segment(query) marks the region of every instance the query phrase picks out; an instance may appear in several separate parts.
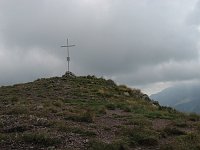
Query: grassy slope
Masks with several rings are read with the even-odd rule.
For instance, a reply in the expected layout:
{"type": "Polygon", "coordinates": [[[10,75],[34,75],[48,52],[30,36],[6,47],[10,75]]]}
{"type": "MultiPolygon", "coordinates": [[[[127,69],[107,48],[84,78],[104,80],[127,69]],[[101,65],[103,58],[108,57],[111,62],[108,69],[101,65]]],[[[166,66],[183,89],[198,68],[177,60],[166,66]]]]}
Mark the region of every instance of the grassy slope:
{"type": "Polygon", "coordinates": [[[186,115],[169,108],[160,107],[157,103],[152,102],[146,95],[141,93],[140,90],[127,88],[126,86],[117,86],[113,81],[91,76],[85,77],[57,77],[46,79],[40,79],[30,83],[8,86],[0,88],[0,149],[38,149],[42,148],[49,149],[92,149],[96,150],[105,149],[164,149],[168,150],[175,149],[200,149],[200,125],[199,116],[194,114],[186,115]]]}

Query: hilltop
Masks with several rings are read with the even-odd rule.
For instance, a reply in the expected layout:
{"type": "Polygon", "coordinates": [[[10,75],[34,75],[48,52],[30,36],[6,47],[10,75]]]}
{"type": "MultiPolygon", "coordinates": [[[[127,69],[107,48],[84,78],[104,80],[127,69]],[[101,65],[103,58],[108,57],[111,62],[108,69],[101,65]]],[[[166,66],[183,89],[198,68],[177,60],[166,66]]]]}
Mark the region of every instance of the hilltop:
{"type": "Polygon", "coordinates": [[[0,86],[0,149],[64,149],[68,150],[72,149],[107,150],[127,150],[132,149],[143,150],[150,150],[161,149],[165,150],[194,149],[200,149],[200,117],[195,114],[191,114],[187,115],[179,112],[169,107],[160,106],[157,102],[151,100],[148,96],[137,89],[132,89],[124,85],[116,85],[114,81],[92,76],[81,76],[65,75],[61,77],[54,77],[46,79],[39,79],[33,82],[23,84],[19,84],[11,86],[0,86]]]}

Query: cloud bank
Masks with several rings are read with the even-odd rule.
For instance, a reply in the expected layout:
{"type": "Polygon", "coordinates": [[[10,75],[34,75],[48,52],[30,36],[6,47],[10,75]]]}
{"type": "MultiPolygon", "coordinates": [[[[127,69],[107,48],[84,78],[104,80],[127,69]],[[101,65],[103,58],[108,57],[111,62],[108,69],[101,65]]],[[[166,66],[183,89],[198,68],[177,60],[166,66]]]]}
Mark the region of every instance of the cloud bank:
{"type": "Polygon", "coordinates": [[[1,0],[0,5],[0,85],[9,84],[32,80],[41,77],[56,75],[62,75],[66,69],[66,51],[59,46],[66,43],[66,38],[69,37],[72,44],[77,45],[69,51],[72,59],[71,66],[72,71],[79,75],[94,74],[101,76],[111,77],[120,83],[125,83],[132,86],[144,87],[150,85],[161,83],[174,82],[180,82],[190,80],[199,79],[200,72],[198,68],[200,67],[199,54],[199,14],[200,3],[196,0],[168,0],[164,1],[156,0],[152,1],[148,0],[94,0],[33,0],[20,0],[16,1],[1,0]]]}

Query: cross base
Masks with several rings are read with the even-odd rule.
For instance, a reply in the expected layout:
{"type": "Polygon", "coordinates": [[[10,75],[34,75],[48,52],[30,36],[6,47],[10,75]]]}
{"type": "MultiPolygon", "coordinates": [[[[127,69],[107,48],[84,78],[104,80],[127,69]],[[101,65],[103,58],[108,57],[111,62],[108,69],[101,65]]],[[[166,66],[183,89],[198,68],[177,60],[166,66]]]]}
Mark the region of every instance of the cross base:
{"type": "Polygon", "coordinates": [[[69,71],[68,71],[61,77],[75,77],[77,76],[73,73],[69,71]]]}

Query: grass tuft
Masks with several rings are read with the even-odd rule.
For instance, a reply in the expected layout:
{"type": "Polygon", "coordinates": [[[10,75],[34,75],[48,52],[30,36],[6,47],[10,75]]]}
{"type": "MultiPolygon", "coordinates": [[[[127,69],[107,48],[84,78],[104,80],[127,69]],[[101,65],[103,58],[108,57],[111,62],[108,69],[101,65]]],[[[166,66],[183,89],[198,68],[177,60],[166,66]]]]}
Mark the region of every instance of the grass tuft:
{"type": "Polygon", "coordinates": [[[115,142],[108,144],[100,141],[92,140],[94,141],[90,141],[89,144],[88,150],[128,150],[128,148],[125,143],[119,142],[115,142]]]}
{"type": "Polygon", "coordinates": [[[165,133],[170,136],[175,136],[184,135],[187,134],[183,131],[179,129],[174,127],[170,128],[171,127],[167,127],[165,128],[164,129],[164,133],[165,133]]]}
{"type": "Polygon", "coordinates": [[[59,138],[53,137],[50,135],[46,133],[26,133],[22,136],[22,140],[27,143],[31,143],[45,146],[50,146],[57,145],[61,143],[61,140],[59,138]]]}

